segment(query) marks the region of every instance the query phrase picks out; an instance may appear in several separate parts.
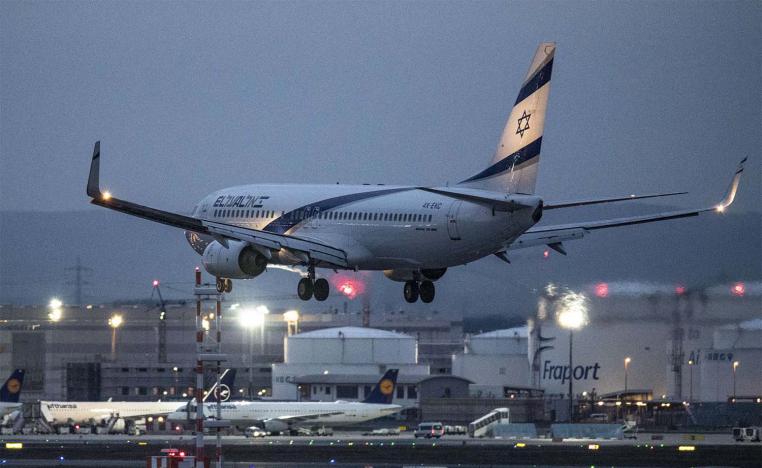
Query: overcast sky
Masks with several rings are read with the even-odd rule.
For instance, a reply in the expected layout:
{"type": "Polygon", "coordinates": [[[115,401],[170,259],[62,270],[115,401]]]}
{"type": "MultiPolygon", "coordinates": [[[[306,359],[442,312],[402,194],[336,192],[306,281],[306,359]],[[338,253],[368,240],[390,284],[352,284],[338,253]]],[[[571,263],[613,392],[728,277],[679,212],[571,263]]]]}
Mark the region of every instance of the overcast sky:
{"type": "MultiPolygon", "coordinates": [[[[187,211],[205,194],[225,186],[256,182],[441,184],[460,180],[486,168],[538,42],[555,40],[558,44],[537,191],[548,201],[687,189],[691,194],[668,202],[681,208],[713,204],[722,196],[739,159],[751,156],[733,212],[760,212],[762,70],[760,2],[506,2],[502,1],[432,2],[0,2],[0,211],[103,210],[89,205],[84,192],[93,143],[102,140],[102,185],[121,197],[164,209],[187,211]]],[[[724,238],[727,243],[751,242],[724,238]]],[[[752,249],[759,254],[759,237],[752,249]]]]}
{"type": "Polygon", "coordinates": [[[87,208],[84,187],[93,141],[103,140],[102,182],[118,195],[162,207],[187,210],[206,193],[227,185],[261,182],[379,182],[409,184],[437,184],[473,175],[487,165],[538,42],[552,40],[558,44],[537,192],[551,199],[677,189],[692,191],[685,204],[714,201],[721,195],[738,159],[751,155],[750,172],[735,210],[760,209],[760,2],[263,2],[208,3],[170,2],[6,2],[1,2],[2,210],[71,210],[87,208]]]}

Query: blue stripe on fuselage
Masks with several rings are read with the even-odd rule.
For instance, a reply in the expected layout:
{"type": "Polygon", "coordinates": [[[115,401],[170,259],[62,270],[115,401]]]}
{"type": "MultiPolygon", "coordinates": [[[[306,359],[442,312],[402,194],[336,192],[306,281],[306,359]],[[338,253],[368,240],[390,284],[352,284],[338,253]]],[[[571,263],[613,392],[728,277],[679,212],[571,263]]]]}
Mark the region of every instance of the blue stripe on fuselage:
{"type": "Polygon", "coordinates": [[[539,89],[548,82],[550,81],[552,72],[553,59],[551,59],[522,87],[514,105],[518,104],[539,89]]]}
{"type": "Polygon", "coordinates": [[[404,188],[398,188],[348,194],[319,201],[302,206],[286,213],[282,216],[275,219],[263,228],[264,231],[280,234],[284,234],[295,226],[301,222],[313,217],[324,211],[361,200],[415,189],[414,187],[406,187],[404,188]]]}
{"type": "Polygon", "coordinates": [[[542,137],[539,137],[531,143],[499,161],[481,172],[459,183],[463,183],[477,181],[486,178],[497,175],[531,160],[539,155],[541,145],[542,137]]]}

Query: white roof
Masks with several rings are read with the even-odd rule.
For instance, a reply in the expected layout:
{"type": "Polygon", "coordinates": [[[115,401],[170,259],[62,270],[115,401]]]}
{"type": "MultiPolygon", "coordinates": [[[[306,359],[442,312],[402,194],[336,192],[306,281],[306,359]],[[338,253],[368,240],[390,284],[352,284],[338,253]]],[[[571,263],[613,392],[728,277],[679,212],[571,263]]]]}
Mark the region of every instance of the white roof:
{"type": "Polygon", "coordinates": [[[496,330],[476,335],[472,338],[528,338],[528,326],[521,326],[507,329],[496,330]]]}
{"type": "Polygon", "coordinates": [[[348,327],[339,327],[320,329],[291,336],[289,339],[300,338],[323,338],[328,339],[347,338],[400,339],[412,339],[411,336],[400,333],[371,328],[346,326],[348,327]]]}

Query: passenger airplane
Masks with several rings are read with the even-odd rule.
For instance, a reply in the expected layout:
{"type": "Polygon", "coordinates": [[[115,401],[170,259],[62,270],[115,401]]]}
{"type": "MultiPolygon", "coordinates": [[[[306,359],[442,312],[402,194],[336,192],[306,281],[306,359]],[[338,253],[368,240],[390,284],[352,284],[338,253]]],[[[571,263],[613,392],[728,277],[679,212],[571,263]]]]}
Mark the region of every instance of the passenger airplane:
{"type": "Polygon", "coordinates": [[[24,378],[24,370],[20,369],[15,369],[0,390],[0,419],[4,422],[5,417],[21,409],[22,404],[19,400],[24,378]]]}
{"type": "MultiPolygon", "coordinates": [[[[401,410],[402,406],[392,403],[398,373],[398,369],[390,369],[384,374],[368,396],[361,402],[336,401],[332,402],[297,402],[245,401],[223,402],[221,409],[222,420],[229,420],[235,426],[242,428],[259,425],[267,432],[290,432],[302,427],[312,427],[330,425],[350,425],[393,414],[401,410]]],[[[187,406],[168,416],[169,420],[174,422],[187,421],[195,418],[195,404],[191,401],[187,406]]],[[[204,414],[215,417],[218,403],[212,403],[204,405],[204,414]]]]}
{"type": "MultiPolygon", "coordinates": [[[[91,425],[105,425],[114,424],[119,420],[137,420],[149,417],[164,417],[186,406],[185,401],[153,401],[131,402],[125,401],[115,402],[111,401],[99,402],[75,401],[71,402],[61,401],[40,401],[41,412],[46,422],[52,425],[66,425],[70,424],[91,425]]],[[[221,377],[221,392],[216,392],[216,382],[206,394],[203,401],[214,400],[218,394],[225,401],[230,395],[230,390],[235,374],[235,370],[227,370],[221,377]]]]}
{"type": "Polygon", "coordinates": [[[116,198],[99,186],[100,142],[96,142],[86,191],[93,204],[183,229],[192,248],[201,256],[205,269],[217,278],[217,290],[228,293],[232,288],[231,279],[253,278],[263,273],[270,264],[307,266],[307,277],[298,281],[297,294],[303,300],[325,300],[330,293],[327,279],[316,277],[315,269],[383,270],[387,278],[404,283],[404,297],[409,302],[431,302],[435,295],[434,281],[442,277],[447,269],[493,255],[508,263],[507,250],[545,245],[565,255],[562,242],[580,238],[593,230],[695,216],[706,211],[722,211],[733,202],[745,159],[740,164],[725,197],[716,206],[648,215],[548,226],[536,226],[545,211],[614,202],[677,195],[679,192],[550,203],[534,193],[555,52],[555,43],[542,43],[537,50],[509,117],[490,165],[475,175],[453,186],[436,187],[371,185],[285,185],[263,184],[230,187],[211,193],[195,206],[190,216],[163,211],[116,198]]]}

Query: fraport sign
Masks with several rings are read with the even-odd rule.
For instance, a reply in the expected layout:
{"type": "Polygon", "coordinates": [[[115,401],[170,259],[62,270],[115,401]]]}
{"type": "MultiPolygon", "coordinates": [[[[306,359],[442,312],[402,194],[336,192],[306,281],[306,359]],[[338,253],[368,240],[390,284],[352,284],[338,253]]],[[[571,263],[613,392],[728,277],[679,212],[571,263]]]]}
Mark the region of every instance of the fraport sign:
{"type": "Polygon", "coordinates": [[[543,364],[542,376],[542,380],[549,381],[560,381],[561,385],[569,381],[571,376],[575,381],[580,380],[599,380],[600,363],[596,362],[592,365],[580,365],[574,366],[572,374],[568,365],[555,365],[549,360],[545,360],[543,364]]]}

